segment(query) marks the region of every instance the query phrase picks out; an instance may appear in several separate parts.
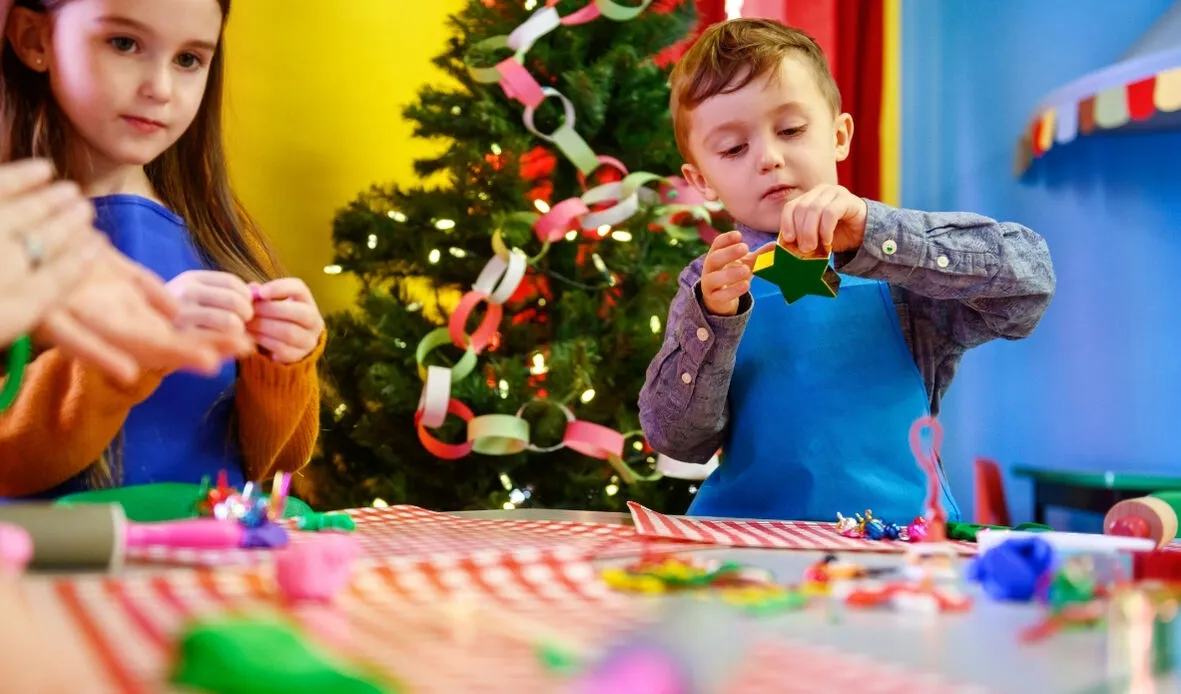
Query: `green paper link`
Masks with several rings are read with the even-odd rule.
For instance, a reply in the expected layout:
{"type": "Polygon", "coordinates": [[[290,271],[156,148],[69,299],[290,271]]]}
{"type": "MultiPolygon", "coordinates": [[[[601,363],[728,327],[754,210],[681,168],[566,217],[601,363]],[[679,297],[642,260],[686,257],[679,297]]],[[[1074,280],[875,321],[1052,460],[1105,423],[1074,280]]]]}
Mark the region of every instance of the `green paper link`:
{"type": "Polygon", "coordinates": [[[575,130],[572,123],[563,123],[551,136],[541,136],[553,142],[584,175],[589,175],[601,166],[597,156],[584,139],[575,130]]]}
{"type": "Polygon", "coordinates": [[[651,4],[653,0],[642,0],[639,6],[631,7],[609,0],[595,0],[598,6],[602,15],[615,21],[629,21],[636,18],[646,10],[651,4]]]}
{"type": "MultiPolygon", "coordinates": [[[[476,67],[469,58],[464,60],[474,80],[486,84],[494,84],[500,82],[502,76],[496,66],[488,67],[476,67]]],[[[472,51],[493,51],[499,49],[510,49],[508,43],[508,35],[502,35],[483,40],[473,46],[472,51]]],[[[519,63],[522,55],[514,54],[519,63]]]]}
{"type": "MultiPolygon", "coordinates": [[[[434,350],[451,343],[449,328],[443,327],[428,333],[421,341],[416,349],[416,361],[420,368],[420,374],[425,379],[426,368],[425,361],[427,355],[434,350]]],[[[475,368],[477,364],[477,354],[469,347],[461,358],[451,369],[453,383],[460,381],[468,376],[475,368]]]]}
{"type": "Polygon", "coordinates": [[[468,441],[472,443],[472,453],[497,456],[517,454],[527,449],[530,441],[530,428],[527,421],[512,415],[492,414],[473,418],[468,424],[468,441]]]}

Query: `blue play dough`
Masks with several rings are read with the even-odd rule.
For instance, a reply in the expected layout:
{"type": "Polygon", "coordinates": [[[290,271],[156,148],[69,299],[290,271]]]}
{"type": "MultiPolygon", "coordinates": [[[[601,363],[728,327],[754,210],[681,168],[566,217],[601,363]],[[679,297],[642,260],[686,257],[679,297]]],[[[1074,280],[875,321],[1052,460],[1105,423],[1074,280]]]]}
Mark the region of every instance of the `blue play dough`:
{"type": "Polygon", "coordinates": [[[1048,542],[1037,537],[1008,539],[974,560],[969,568],[968,579],[979,583],[989,597],[1001,601],[1028,602],[1033,598],[1041,581],[1055,566],[1054,550],[1048,542]]]}

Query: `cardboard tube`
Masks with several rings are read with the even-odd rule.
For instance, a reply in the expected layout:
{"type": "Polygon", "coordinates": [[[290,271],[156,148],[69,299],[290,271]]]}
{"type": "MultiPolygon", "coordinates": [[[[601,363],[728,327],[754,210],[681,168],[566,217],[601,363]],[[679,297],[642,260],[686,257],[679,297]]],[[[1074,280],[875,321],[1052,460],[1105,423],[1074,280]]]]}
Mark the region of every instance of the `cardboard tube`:
{"type": "Polygon", "coordinates": [[[0,522],[14,524],[23,528],[30,534],[33,546],[33,556],[28,568],[35,570],[118,570],[123,565],[126,528],[127,522],[121,506],[117,504],[89,504],[70,507],[56,507],[49,503],[20,502],[0,505],[0,522]]]}

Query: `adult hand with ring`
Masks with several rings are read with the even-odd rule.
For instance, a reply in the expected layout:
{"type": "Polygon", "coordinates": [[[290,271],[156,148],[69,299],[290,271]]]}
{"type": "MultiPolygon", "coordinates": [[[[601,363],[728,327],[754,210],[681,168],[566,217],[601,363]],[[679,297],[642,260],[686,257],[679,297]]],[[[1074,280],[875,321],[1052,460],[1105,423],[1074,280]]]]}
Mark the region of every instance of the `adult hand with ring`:
{"type": "Polygon", "coordinates": [[[108,245],[104,237],[93,228],[93,207],[74,183],[52,182],[53,168],[47,161],[26,160],[0,165],[0,347],[10,344],[18,335],[31,331],[54,305],[70,293],[86,278],[94,261],[108,245]]]}

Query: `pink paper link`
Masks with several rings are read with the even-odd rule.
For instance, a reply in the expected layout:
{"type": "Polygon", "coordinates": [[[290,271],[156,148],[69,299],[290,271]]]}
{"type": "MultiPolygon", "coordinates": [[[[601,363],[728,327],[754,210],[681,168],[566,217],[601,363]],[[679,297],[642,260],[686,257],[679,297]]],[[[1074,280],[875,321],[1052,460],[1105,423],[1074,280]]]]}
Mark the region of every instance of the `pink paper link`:
{"type": "Polygon", "coordinates": [[[548,242],[555,243],[562,240],[567,232],[579,228],[578,219],[590,211],[584,202],[579,198],[570,198],[557,204],[535,222],[533,228],[538,239],[542,242],[548,242]]]}
{"type": "Polygon", "coordinates": [[[467,349],[469,339],[471,349],[478,354],[488,346],[496,332],[503,315],[502,305],[488,302],[489,294],[478,290],[471,290],[463,296],[449,319],[449,333],[453,343],[458,349],[467,349]],[[482,302],[487,302],[487,308],[483,319],[477,329],[470,337],[465,334],[467,320],[475,309],[482,302]]]}
{"type": "Polygon", "coordinates": [[[614,455],[621,457],[623,453],[625,442],[624,436],[618,432],[606,427],[586,421],[576,420],[568,423],[564,438],[565,445],[570,449],[587,456],[599,459],[607,459],[614,455]]]}
{"type": "Polygon", "coordinates": [[[946,516],[942,503],[938,468],[938,459],[943,439],[943,429],[936,419],[928,414],[916,420],[912,425],[909,438],[911,450],[918,464],[927,476],[927,496],[925,508],[930,517],[928,518],[930,530],[927,541],[944,541],[946,516]],[[930,452],[924,447],[922,437],[924,429],[929,429],[931,441],[930,452]]]}
{"type": "Polygon", "coordinates": [[[518,100],[527,107],[535,109],[540,106],[546,97],[537,81],[513,56],[499,63],[496,67],[501,76],[500,86],[509,98],[518,100]]]}
{"type": "Polygon", "coordinates": [[[597,2],[593,1],[585,7],[561,19],[561,23],[567,26],[571,26],[589,22],[601,16],[601,12],[597,2]]]}

